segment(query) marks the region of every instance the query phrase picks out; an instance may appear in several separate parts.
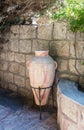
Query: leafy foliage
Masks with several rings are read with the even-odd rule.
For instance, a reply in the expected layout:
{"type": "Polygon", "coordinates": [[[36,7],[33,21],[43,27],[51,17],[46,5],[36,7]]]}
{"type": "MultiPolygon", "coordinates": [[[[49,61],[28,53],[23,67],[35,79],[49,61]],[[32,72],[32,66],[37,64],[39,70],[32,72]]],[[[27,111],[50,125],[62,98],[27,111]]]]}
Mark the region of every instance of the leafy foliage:
{"type": "Polygon", "coordinates": [[[75,32],[79,30],[79,31],[84,32],[84,0],[67,0],[62,4],[60,6],[55,13],[52,14],[53,19],[60,20],[64,20],[68,21],[69,25],[71,31],[75,32]]]}

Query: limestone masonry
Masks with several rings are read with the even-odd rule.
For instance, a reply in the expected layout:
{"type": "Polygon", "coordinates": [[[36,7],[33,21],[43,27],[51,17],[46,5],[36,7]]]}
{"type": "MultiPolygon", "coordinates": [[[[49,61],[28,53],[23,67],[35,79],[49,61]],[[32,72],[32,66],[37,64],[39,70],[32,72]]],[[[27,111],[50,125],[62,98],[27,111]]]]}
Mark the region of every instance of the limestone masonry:
{"type": "Polygon", "coordinates": [[[0,43],[0,82],[3,87],[8,88],[14,91],[16,91],[24,95],[26,95],[29,97],[31,97],[31,92],[29,80],[28,71],[26,67],[26,63],[33,55],[34,57],[34,51],[37,50],[49,50],[50,54],[54,60],[56,60],[58,64],[57,75],[57,77],[58,79],[63,78],[72,79],[70,80],[79,81],[84,87],[84,34],[79,32],[75,34],[69,31],[68,30],[67,24],[63,22],[54,22],[56,23],[42,25],[38,25],[37,27],[29,25],[19,25],[11,26],[10,32],[3,36],[6,37],[7,41],[5,44],[0,43]]]}

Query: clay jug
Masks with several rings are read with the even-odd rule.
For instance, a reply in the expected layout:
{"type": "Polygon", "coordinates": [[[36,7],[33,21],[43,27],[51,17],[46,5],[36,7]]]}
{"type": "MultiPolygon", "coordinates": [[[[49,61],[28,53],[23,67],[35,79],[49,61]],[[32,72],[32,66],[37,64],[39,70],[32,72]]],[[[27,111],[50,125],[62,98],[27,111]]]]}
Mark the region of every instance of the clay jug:
{"type": "Polygon", "coordinates": [[[57,67],[57,63],[48,55],[48,51],[35,51],[35,56],[29,61],[27,61],[27,69],[29,70],[29,74],[30,82],[31,87],[35,87],[33,88],[32,89],[34,96],[36,104],[39,105],[46,105],[48,98],[49,93],[53,83],[55,75],[55,71],[57,67]],[[40,89],[40,98],[39,95],[39,89],[37,88],[47,88],[45,89],[40,89]],[[41,100],[41,104],[39,102],[39,97],[41,100]]]}

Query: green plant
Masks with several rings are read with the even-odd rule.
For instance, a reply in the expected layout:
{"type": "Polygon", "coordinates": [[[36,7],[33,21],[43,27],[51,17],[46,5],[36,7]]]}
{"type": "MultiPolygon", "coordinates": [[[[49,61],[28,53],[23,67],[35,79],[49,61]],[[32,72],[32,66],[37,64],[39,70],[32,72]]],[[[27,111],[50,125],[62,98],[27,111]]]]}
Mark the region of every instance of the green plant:
{"type": "Polygon", "coordinates": [[[82,32],[84,32],[84,0],[67,0],[62,4],[60,4],[60,6],[55,13],[52,14],[52,18],[58,20],[66,20],[68,22],[70,30],[73,32],[77,32],[78,30],[82,32]]]}

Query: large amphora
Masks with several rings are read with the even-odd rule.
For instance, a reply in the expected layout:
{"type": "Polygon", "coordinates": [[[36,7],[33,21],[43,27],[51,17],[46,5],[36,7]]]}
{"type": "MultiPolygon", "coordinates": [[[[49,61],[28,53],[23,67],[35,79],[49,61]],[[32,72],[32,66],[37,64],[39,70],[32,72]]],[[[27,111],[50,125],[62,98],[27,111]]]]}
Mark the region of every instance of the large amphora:
{"type": "Polygon", "coordinates": [[[55,61],[48,55],[48,51],[35,51],[35,56],[29,61],[27,61],[27,68],[29,71],[30,85],[31,85],[35,100],[36,104],[38,105],[46,105],[48,98],[48,96],[50,92],[51,87],[52,87],[55,75],[55,71],[57,67],[57,65],[56,61],[55,61]],[[40,104],[39,99],[40,97],[41,103],[42,104],[40,104]],[[39,87],[40,89],[40,96],[39,93],[39,87]]]}

